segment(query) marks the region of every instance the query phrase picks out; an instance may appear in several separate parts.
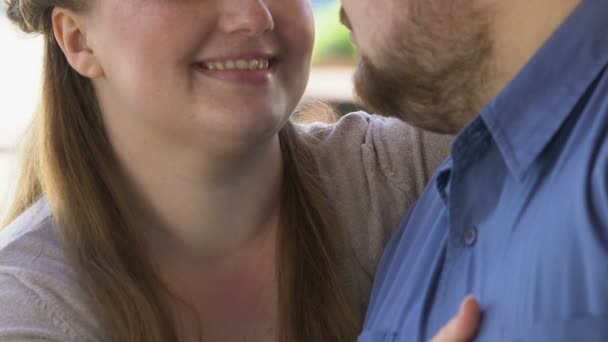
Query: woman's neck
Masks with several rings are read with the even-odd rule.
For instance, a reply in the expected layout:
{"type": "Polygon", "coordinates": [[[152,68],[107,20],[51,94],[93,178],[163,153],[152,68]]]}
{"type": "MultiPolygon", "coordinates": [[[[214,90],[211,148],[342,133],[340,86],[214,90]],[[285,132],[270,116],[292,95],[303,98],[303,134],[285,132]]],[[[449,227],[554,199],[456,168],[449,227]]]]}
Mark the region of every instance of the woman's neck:
{"type": "Polygon", "coordinates": [[[146,233],[155,254],[178,253],[202,260],[223,260],[235,255],[258,235],[268,230],[275,230],[277,225],[283,169],[279,139],[277,134],[253,148],[234,150],[230,153],[214,154],[197,151],[187,151],[160,144],[142,144],[132,137],[126,139],[119,149],[118,158],[130,184],[132,209],[138,222],[146,233]]]}

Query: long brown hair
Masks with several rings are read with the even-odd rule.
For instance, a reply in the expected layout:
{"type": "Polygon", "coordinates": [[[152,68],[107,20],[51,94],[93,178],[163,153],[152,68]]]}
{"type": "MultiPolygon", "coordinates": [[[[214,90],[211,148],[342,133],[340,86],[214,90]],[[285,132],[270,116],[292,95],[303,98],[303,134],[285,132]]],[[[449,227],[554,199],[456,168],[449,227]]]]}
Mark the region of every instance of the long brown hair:
{"type": "MultiPolygon", "coordinates": [[[[58,224],[83,286],[93,298],[105,328],[114,341],[137,342],[173,342],[177,340],[176,324],[162,299],[167,291],[148,257],[146,247],[125,203],[116,160],[102,123],[100,109],[91,82],[70,67],[53,34],[51,12],[57,6],[77,11],[84,10],[88,1],[78,0],[7,0],[9,18],[25,32],[43,34],[45,46],[41,110],[35,119],[25,152],[17,192],[6,222],[12,221],[43,196],[51,204],[54,220],[58,224]]],[[[360,323],[353,307],[353,301],[338,270],[340,230],[332,221],[331,206],[324,193],[307,138],[290,122],[279,133],[285,167],[281,216],[282,225],[278,241],[278,260],[280,336],[281,341],[355,341],[360,323]]]]}

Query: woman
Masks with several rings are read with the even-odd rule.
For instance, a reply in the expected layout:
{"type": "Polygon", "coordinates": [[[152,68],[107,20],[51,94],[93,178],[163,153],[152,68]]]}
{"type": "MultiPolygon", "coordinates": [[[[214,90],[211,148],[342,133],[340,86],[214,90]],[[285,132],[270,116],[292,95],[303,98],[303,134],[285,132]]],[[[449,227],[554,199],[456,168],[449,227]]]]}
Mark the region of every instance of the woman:
{"type": "Polygon", "coordinates": [[[0,241],[0,340],[104,341],[355,341],[363,316],[377,259],[391,229],[415,198],[442,156],[424,158],[422,147],[443,151],[448,139],[427,136],[395,120],[354,113],[334,125],[296,126],[288,119],[301,98],[307,80],[313,39],[312,16],[307,0],[262,1],[258,0],[13,0],[8,3],[7,15],[25,31],[41,33],[45,40],[43,102],[30,139],[17,196],[0,241]]]}

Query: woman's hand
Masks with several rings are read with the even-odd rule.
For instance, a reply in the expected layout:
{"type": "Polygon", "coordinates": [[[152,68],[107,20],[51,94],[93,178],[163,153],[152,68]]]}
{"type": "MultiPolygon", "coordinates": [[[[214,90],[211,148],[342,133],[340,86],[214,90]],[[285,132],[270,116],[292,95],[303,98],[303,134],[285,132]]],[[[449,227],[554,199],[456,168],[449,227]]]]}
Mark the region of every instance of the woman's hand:
{"type": "Polygon", "coordinates": [[[476,334],[481,320],[481,311],[479,305],[475,299],[470,296],[465,299],[460,308],[458,314],[447,323],[432,340],[431,342],[465,342],[472,341],[476,334]]]}

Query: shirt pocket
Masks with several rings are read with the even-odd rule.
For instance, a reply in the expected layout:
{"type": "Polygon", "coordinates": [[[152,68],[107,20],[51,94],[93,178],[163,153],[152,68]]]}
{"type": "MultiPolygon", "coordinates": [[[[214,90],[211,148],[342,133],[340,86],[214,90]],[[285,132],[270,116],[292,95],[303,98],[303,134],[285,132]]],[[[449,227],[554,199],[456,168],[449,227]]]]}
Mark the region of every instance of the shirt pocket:
{"type": "Polygon", "coordinates": [[[597,342],[604,342],[608,341],[608,315],[600,315],[596,316],[587,316],[555,321],[543,322],[533,325],[528,328],[521,330],[515,330],[507,331],[501,334],[485,334],[476,340],[479,342],[493,342],[497,341],[504,342],[570,342],[574,341],[597,342]]]}
{"type": "Polygon", "coordinates": [[[366,329],[361,334],[358,338],[356,342],[396,342],[398,333],[394,331],[366,329]]]}

